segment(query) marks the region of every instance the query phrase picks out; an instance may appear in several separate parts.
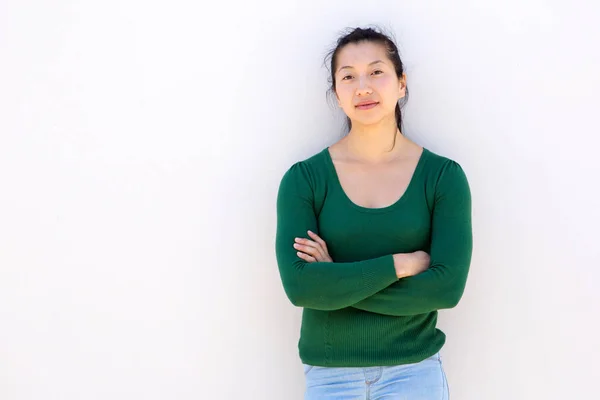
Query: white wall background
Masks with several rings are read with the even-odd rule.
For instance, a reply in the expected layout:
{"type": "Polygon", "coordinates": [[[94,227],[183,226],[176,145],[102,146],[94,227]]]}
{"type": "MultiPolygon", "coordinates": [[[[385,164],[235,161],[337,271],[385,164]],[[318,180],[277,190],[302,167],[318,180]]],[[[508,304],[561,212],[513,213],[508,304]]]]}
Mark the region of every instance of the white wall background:
{"type": "Polygon", "coordinates": [[[449,337],[443,352],[453,400],[536,399],[590,399],[597,395],[600,325],[598,176],[600,57],[597,48],[599,6],[593,1],[288,1],[223,2],[114,0],[104,2],[1,0],[0,15],[0,400],[158,399],[301,399],[304,382],[296,347],[300,314],[285,298],[274,257],[275,197],[281,174],[294,162],[315,153],[341,136],[341,118],[325,99],[326,71],[320,64],[342,27],[376,23],[395,31],[407,68],[410,97],[404,132],[417,142],[460,162],[468,173],[474,198],[475,252],[467,290],[458,308],[441,313],[440,325],[449,337]]]}

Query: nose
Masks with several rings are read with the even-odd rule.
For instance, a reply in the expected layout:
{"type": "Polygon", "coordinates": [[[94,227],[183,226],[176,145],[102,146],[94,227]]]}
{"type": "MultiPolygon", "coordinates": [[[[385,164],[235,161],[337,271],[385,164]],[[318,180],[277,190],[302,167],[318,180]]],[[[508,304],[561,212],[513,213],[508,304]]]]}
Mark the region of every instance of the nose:
{"type": "Polygon", "coordinates": [[[356,94],[359,96],[367,95],[371,94],[372,90],[369,85],[368,81],[365,77],[361,77],[358,81],[358,85],[356,89],[356,94]]]}

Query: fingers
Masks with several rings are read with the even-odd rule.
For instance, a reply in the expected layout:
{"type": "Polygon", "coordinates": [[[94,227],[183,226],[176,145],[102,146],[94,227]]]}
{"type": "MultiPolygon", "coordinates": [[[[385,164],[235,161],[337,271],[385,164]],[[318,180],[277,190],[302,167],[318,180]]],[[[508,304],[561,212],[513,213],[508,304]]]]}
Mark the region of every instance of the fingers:
{"type": "Polygon", "coordinates": [[[321,260],[325,256],[321,246],[317,243],[308,239],[297,238],[295,239],[294,248],[312,256],[319,260],[321,260]]]}
{"type": "Polygon", "coordinates": [[[299,246],[304,246],[313,248],[321,252],[322,248],[322,246],[318,243],[314,241],[312,241],[308,239],[296,238],[296,244],[301,245],[299,246]]]}
{"type": "Polygon", "coordinates": [[[318,235],[313,232],[309,230],[307,231],[310,237],[313,238],[316,242],[320,244],[325,251],[327,251],[327,247],[325,241],[321,239],[318,235]]]}
{"type": "Polygon", "coordinates": [[[297,252],[298,257],[308,262],[316,262],[317,260],[313,257],[304,253],[300,252],[297,252]]]}
{"type": "Polygon", "coordinates": [[[308,233],[315,241],[309,239],[301,238],[295,238],[294,248],[310,256],[317,261],[326,261],[330,259],[325,241],[324,241],[317,235],[313,232],[309,230],[308,233]]]}

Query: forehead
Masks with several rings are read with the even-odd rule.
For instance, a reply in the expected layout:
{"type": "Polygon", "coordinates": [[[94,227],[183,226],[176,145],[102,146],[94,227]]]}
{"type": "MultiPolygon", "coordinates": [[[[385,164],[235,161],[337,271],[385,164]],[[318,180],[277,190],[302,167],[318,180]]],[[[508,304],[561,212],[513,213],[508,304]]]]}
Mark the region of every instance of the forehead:
{"type": "Polygon", "coordinates": [[[381,60],[386,63],[390,63],[387,56],[386,51],[384,46],[380,44],[371,42],[362,42],[358,43],[352,43],[345,46],[340,50],[337,56],[337,64],[336,68],[338,69],[344,66],[349,66],[358,67],[367,65],[371,62],[378,60],[381,60]]]}

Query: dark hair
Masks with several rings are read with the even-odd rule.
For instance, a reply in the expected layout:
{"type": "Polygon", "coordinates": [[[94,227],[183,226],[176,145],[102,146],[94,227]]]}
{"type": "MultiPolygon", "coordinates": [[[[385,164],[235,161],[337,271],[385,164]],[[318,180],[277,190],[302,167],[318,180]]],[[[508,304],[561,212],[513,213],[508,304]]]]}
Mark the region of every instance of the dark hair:
{"type": "MultiPolygon", "coordinates": [[[[380,44],[385,47],[389,60],[393,63],[397,77],[401,79],[404,71],[404,66],[401,60],[397,46],[391,38],[394,35],[385,35],[380,28],[358,28],[347,28],[337,40],[335,47],[326,55],[324,63],[327,65],[328,58],[330,71],[329,81],[330,87],[327,93],[335,93],[336,88],[335,73],[337,66],[337,56],[342,48],[351,43],[372,42],[380,44]]],[[[396,104],[395,111],[395,118],[398,129],[402,132],[403,122],[401,109],[406,103],[408,99],[408,87],[406,87],[406,95],[396,104]]],[[[348,132],[352,127],[350,118],[346,117],[348,132]]]]}

